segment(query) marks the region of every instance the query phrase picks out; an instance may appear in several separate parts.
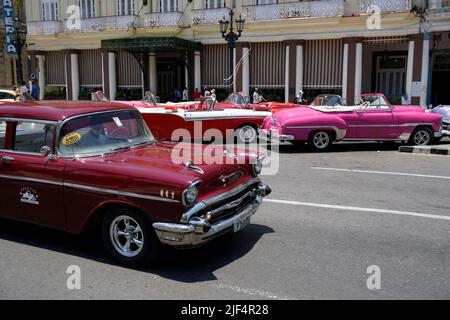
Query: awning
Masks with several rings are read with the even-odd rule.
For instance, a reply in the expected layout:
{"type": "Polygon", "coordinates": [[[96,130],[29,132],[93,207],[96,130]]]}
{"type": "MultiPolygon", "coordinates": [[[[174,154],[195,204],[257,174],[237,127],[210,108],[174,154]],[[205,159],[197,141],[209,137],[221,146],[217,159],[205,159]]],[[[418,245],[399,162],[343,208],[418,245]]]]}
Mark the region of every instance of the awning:
{"type": "Polygon", "coordinates": [[[101,41],[101,45],[103,49],[117,50],[124,49],[122,50],[145,51],[163,51],[174,50],[193,51],[197,51],[201,49],[201,43],[178,38],[174,37],[127,37],[127,38],[104,40],[101,41]]]}

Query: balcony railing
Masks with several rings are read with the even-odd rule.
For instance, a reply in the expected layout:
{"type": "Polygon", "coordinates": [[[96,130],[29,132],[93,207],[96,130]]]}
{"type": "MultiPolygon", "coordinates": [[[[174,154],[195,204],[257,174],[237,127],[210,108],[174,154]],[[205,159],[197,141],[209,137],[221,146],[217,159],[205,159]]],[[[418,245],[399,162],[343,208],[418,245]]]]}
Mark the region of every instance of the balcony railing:
{"type": "Polygon", "coordinates": [[[361,14],[383,13],[389,13],[406,12],[410,11],[412,7],[411,4],[411,0],[361,0],[360,5],[360,10],[361,14]]]}
{"type": "Polygon", "coordinates": [[[36,21],[34,22],[28,22],[27,26],[27,30],[28,34],[32,35],[49,34],[55,34],[62,33],[63,31],[62,21],[36,21]]]}
{"type": "Polygon", "coordinates": [[[126,30],[131,29],[134,27],[139,27],[139,20],[137,16],[133,15],[126,15],[122,16],[113,16],[81,19],[79,25],[73,25],[65,24],[65,32],[95,32],[109,30],[126,30]]]}
{"type": "Polygon", "coordinates": [[[343,16],[344,12],[344,0],[322,0],[320,1],[312,1],[292,2],[276,4],[260,5],[253,5],[243,6],[242,15],[249,21],[273,20],[282,19],[299,18],[322,17],[332,17],[343,16]]]}
{"type": "Polygon", "coordinates": [[[225,15],[227,18],[230,10],[229,8],[217,8],[215,9],[200,9],[192,10],[192,24],[194,25],[213,24],[218,24],[220,19],[221,20],[225,15]]]}
{"type": "Polygon", "coordinates": [[[159,13],[152,13],[146,14],[144,18],[143,25],[145,27],[152,27],[175,26],[179,26],[183,13],[181,12],[161,12],[159,13]]]}

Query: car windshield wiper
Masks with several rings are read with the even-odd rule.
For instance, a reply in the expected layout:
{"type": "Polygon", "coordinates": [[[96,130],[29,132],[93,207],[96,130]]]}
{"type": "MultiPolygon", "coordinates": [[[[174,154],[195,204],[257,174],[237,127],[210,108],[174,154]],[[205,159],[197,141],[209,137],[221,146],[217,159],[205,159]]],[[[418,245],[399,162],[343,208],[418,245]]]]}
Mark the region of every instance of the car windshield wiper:
{"type": "Polygon", "coordinates": [[[108,155],[114,153],[118,151],[127,150],[131,149],[132,146],[125,146],[123,147],[119,147],[108,151],[102,154],[102,156],[108,155]]]}

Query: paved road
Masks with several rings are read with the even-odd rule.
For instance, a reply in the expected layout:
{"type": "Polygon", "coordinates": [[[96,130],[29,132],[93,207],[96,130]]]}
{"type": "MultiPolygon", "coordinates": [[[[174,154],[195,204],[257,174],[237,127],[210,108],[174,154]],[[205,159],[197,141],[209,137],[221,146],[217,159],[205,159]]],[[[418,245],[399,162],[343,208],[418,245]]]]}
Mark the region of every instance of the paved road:
{"type": "Polygon", "coordinates": [[[375,144],[339,144],[328,154],[316,154],[284,144],[280,149],[282,164],[278,175],[263,178],[275,190],[245,231],[190,251],[168,250],[159,264],[144,270],[131,270],[117,265],[107,256],[98,238],[91,236],[80,238],[19,223],[0,220],[0,298],[22,299],[27,298],[78,298],[91,299],[110,298],[133,299],[399,299],[450,299],[450,157],[400,154],[392,147],[375,144]],[[66,287],[66,270],[69,265],[78,265],[82,271],[81,290],[70,291],[66,287]],[[381,271],[381,290],[368,290],[366,283],[368,276],[367,267],[377,265],[381,271]]]}

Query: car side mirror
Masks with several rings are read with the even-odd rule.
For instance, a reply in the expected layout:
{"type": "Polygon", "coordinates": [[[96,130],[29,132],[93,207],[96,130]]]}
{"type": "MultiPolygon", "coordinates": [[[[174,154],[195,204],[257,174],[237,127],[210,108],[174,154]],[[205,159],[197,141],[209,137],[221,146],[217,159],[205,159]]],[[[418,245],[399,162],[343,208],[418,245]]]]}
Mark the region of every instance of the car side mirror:
{"type": "Polygon", "coordinates": [[[55,159],[56,157],[52,152],[51,148],[47,146],[43,146],[40,151],[40,155],[41,153],[42,157],[47,158],[51,160],[55,159]]]}

